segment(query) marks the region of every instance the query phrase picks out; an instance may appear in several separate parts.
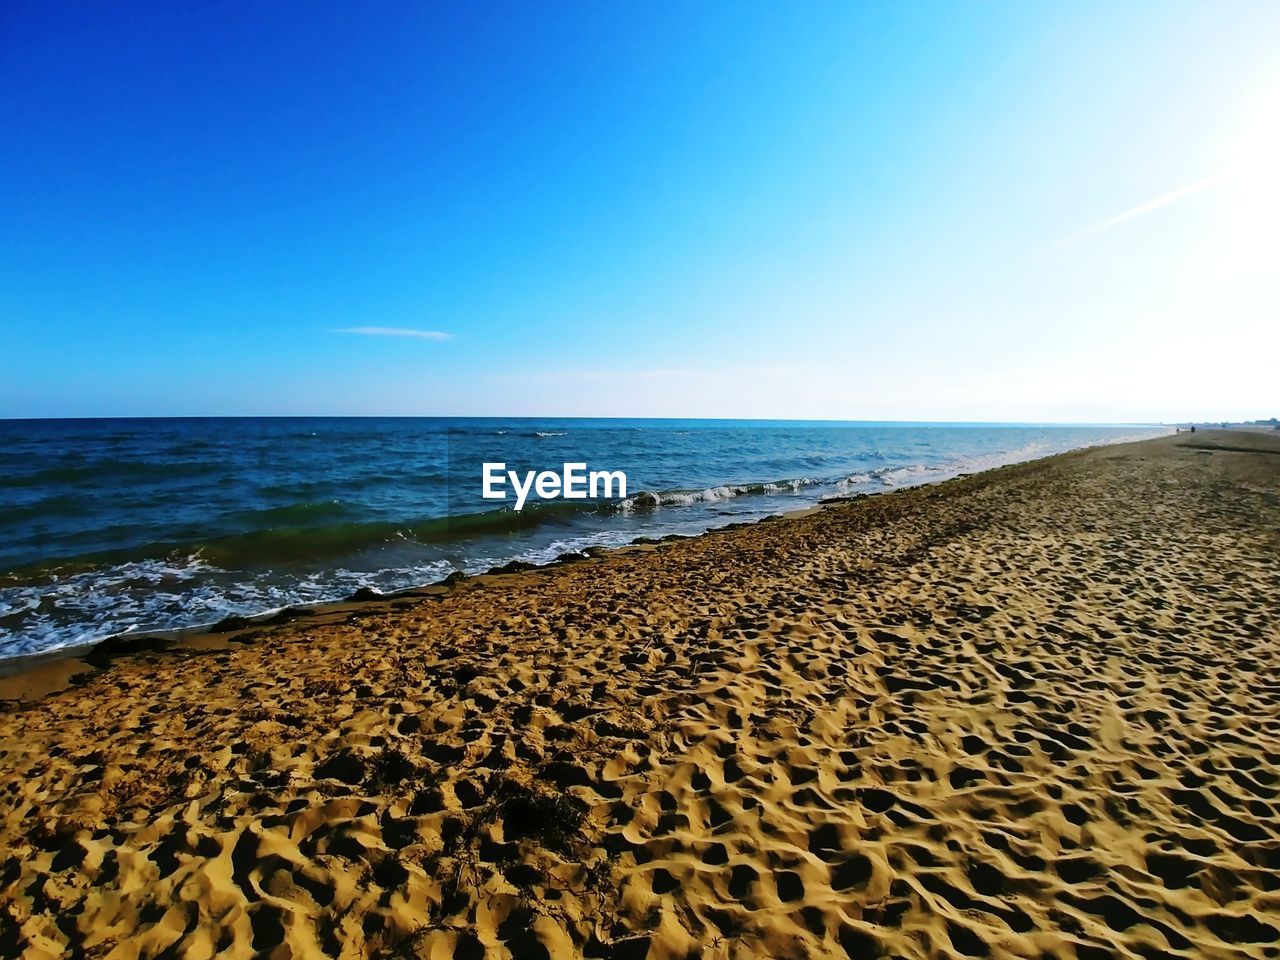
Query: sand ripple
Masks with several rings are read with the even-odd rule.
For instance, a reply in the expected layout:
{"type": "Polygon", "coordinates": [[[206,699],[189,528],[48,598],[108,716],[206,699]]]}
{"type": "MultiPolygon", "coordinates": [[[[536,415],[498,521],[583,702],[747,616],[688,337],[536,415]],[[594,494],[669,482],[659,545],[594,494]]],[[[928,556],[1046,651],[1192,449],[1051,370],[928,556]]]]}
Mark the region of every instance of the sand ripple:
{"type": "Polygon", "coordinates": [[[405,599],[245,633],[232,642],[123,660],[33,704],[12,704],[0,718],[0,954],[39,957],[385,956],[456,957],[1280,957],[1280,456],[1234,450],[1206,434],[1197,450],[1170,439],[1064,457],[840,506],[814,514],[539,572],[467,582],[446,595],[405,599]]]}

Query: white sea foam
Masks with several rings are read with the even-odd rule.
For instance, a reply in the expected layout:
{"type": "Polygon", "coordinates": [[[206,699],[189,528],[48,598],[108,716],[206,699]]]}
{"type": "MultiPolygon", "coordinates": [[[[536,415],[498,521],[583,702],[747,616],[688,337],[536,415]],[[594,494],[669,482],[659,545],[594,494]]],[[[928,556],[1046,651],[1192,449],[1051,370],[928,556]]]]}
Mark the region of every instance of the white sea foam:
{"type": "Polygon", "coordinates": [[[361,586],[372,586],[386,593],[438,580],[454,568],[446,561],[372,573],[341,568],[293,576],[276,571],[251,574],[223,570],[194,555],[183,559],[132,562],[52,578],[46,583],[0,588],[2,616],[22,615],[21,632],[0,627],[0,658],[93,644],[111,635],[148,630],[177,629],[208,625],[230,615],[255,616],[289,607],[344,599],[361,586]]]}

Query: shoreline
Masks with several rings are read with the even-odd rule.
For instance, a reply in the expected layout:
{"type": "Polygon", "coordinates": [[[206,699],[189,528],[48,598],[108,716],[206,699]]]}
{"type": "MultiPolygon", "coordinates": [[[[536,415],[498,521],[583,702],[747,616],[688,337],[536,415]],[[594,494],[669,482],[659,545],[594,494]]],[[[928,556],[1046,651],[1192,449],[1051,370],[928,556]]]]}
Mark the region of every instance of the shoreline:
{"type": "Polygon", "coordinates": [[[962,475],[895,490],[830,498],[785,513],[770,515],[757,520],[732,522],[693,535],[669,534],[659,537],[641,536],[618,546],[592,547],[582,553],[567,552],[542,564],[515,560],[476,574],[456,572],[440,580],[387,593],[362,590],[344,599],[323,601],[303,607],[281,607],[250,616],[231,615],[209,623],[188,627],[117,634],[85,644],[58,648],[40,653],[0,659],[0,701],[29,701],[71,686],[75,677],[108,669],[115,660],[143,654],[177,655],[196,650],[228,649],[230,643],[249,642],[255,634],[285,624],[297,626],[322,626],[340,617],[430,598],[442,598],[464,583],[479,586],[494,579],[544,574],[570,564],[588,563],[669,544],[728,533],[762,524],[801,517],[815,511],[869,497],[949,483],[973,475],[962,475]]]}
{"type": "MultiPolygon", "coordinates": [[[[27,559],[8,573],[1,594],[7,608],[0,676],[20,671],[58,650],[83,651],[112,638],[203,630],[223,619],[268,617],[289,609],[345,602],[370,586],[387,596],[434,585],[455,571],[474,576],[512,561],[542,565],[555,559],[554,553],[620,546],[674,534],[686,536],[795,509],[845,494],[884,492],[1064,452],[1069,448],[1150,438],[1152,430],[1110,425],[1097,436],[1052,439],[1049,435],[1005,435],[1003,451],[986,452],[954,439],[937,441],[951,453],[896,457],[864,452],[838,470],[809,474],[808,464],[798,463],[770,479],[770,471],[715,471],[698,475],[690,487],[650,486],[618,501],[574,505],[557,501],[534,504],[525,512],[469,512],[399,521],[364,515],[360,508],[334,507],[346,496],[335,489],[332,503],[323,497],[287,509],[338,511],[338,517],[305,513],[314,523],[301,527],[257,527],[195,535],[203,522],[193,514],[185,539],[159,529],[137,535],[146,544],[84,552],[28,543],[27,559]],[[369,570],[365,561],[342,551],[365,548],[392,551],[369,570]],[[92,598],[104,595],[113,598],[107,606],[92,598]],[[437,540],[454,545],[443,552],[437,540]]],[[[214,496],[207,508],[213,514],[235,506],[214,496]]],[[[687,433],[671,438],[678,446],[687,433]]]]}
{"type": "Polygon", "coordinates": [[[721,958],[1180,955],[1268,957],[1280,941],[1280,817],[1274,770],[1280,763],[1280,623],[1280,437],[1209,432],[1080,450],[670,543],[630,546],[587,561],[462,580],[454,585],[123,655],[65,688],[0,709],[0,953],[320,956],[721,958]]]}
{"type": "Polygon", "coordinates": [[[281,606],[250,615],[228,615],[217,620],[180,627],[155,628],[109,635],[97,640],[0,659],[0,700],[29,700],[66,687],[77,674],[104,669],[113,659],[143,652],[180,651],[184,648],[209,649],[219,636],[230,633],[251,632],[295,621],[325,623],[328,614],[350,612],[371,605],[440,594],[465,580],[549,570],[569,564],[597,559],[632,549],[704,537],[797,516],[849,502],[937,486],[1010,468],[1103,448],[1149,442],[1159,437],[1092,445],[1011,462],[987,468],[884,489],[824,497],[791,510],[747,521],[733,521],[693,534],[672,533],[655,537],[643,534],[616,546],[592,546],[582,552],[568,551],[539,564],[516,559],[475,574],[456,571],[438,580],[383,593],[365,587],[346,597],[306,604],[281,606]],[[29,676],[30,687],[22,681],[29,676]]]}

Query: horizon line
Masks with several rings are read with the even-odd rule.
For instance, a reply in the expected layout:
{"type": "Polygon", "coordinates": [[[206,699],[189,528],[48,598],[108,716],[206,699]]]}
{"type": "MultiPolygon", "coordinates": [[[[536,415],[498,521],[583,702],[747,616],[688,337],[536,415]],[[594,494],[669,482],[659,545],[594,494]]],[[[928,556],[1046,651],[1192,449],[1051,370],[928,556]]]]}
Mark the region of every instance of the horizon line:
{"type": "Polygon", "coordinates": [[[999,420],[866,419],[810,417],[750,417],[534,415],[370,414],[151,414],[143,415],[19,416],[0,416],[0,423],[40,421],[153,420],[256,420],[266,419],[357,420],[578,420],[628,421],[641,420],[678,422],[711,421],[733,423],[739,422],[926,425],[1086,426],[1178,426],[1182,425],[1271,423],[1277,418],[1256,418],[1252,420],[1215,419],[1193,420],[999,420]]]}

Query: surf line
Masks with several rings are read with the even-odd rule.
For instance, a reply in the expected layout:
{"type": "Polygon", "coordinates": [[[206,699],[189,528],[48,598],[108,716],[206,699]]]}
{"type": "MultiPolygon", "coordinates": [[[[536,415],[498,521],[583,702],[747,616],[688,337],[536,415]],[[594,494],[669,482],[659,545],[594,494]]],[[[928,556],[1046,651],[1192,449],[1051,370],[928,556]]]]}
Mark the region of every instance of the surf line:
{"type": "Polygon", "coordinates": [[[588,471],[586,462],[563,463],[560,473],[551,470],[527,471],[522,479],[516,470],[507,470],[505,462],[484,462],[482,472],[483,483],[482,498],[488,500],[506,500],[509,494],[505,488],[508,482],[515,494],[514,510],[521,511],[531,492],[541,499],[570,499],[625,498],[627,494],[627,477],[624,471],[588,471]]]}

